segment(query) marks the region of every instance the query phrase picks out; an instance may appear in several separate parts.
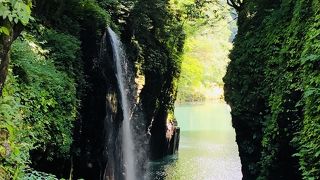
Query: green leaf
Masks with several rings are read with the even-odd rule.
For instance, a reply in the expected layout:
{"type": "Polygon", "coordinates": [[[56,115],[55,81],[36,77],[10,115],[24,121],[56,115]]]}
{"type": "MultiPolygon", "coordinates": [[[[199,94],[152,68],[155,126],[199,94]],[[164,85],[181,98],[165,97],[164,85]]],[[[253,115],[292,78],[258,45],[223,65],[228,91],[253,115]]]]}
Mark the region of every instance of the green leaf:
{"type": "Polygon", "coordinates": [[[319,61],[320,59],[320,55],[314,54],[310,54],[312,55],[308,55],[308,56],[301,59],[302,64],[304,64],[308,62],[319,61]]]}
{"type": "Polygon", "coordinates": [[[1,32],[8,36],[10,35],[10,32],[8,28],[3,26],[0,28],[0,32],[1,32]]]}
{"type": "Polygon", "coordinates": [[[14,18],[14,22],[17,24],[19,20],[18,18],[14,18]]]}
{"type": "Polygon", "coordinates": [[[13,15],[9,14],[8,17],[8,18],[11,23],[13,19],[13,15]]]}
{"type": "Polygon", "coordinates": [[[304,96],[306,98],[314,94],[318,94],[320,90],[316,88],[309,88],[309,89],[305,91],[304,96]]]}
{"type": "Polygon", "coordinates": [[[8,7],[3,5],[3,3],[0,3],[0,16],[4,17],[5,12],[9,11],[8,10],[8,7]]]}

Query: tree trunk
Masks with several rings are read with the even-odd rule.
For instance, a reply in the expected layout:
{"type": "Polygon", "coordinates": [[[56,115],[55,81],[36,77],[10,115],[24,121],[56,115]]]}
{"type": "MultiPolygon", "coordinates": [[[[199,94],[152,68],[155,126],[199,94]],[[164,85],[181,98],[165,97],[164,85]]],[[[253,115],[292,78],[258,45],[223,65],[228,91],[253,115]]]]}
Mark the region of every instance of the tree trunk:
{"type": "Polygon", "coordinates": [[[6,78],[8,70],[8,67],[10,59],[9,55],[10,47],[12,43],[12,37],[10,36],[6,36],[2,38],[0,48],[1,48],[0,51],[0,96],[2,96],[2,92],[6,78]]]}
{"type": "Polygon", "coordinates": [[[11,35],[8,36],[3,34],[1,35],[0,36],[1,40],[0,38],[0,96],[1,98],[2,94],[3,89],[6,79],[8,73],[8,69],[10,60],[10,48],[14,40],[19,36],[23,29],[23,25],[19,23],[12,28],[11,35]]]}

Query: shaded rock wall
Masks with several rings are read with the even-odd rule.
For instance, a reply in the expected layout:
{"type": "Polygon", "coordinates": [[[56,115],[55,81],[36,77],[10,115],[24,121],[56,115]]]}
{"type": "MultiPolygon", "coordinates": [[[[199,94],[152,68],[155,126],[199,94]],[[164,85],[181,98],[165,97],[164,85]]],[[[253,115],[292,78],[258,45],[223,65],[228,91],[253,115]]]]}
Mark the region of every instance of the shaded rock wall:
{"type": "Polygon", "coordinates": [[[119,135],[119,131],[121,120],[121,107],[119,104],[118,86],[113,67],[112,50],[108,36],[106,33],[102,36],[89,36],[92,34],[86,31],[82,33],[84,54],[84,59],[86,59],[85,69],[88,79],[86,80],[90,83],[86,93],[86,97],[83,101],[82,116],[77,128],[75,155],[76,159],[74,162],[75,172],[75,177],[83,177],[86,179],[103,179],[106,175],[118,179],[120,179],[122,169],[121,162],[121,141],[119,135]]]}

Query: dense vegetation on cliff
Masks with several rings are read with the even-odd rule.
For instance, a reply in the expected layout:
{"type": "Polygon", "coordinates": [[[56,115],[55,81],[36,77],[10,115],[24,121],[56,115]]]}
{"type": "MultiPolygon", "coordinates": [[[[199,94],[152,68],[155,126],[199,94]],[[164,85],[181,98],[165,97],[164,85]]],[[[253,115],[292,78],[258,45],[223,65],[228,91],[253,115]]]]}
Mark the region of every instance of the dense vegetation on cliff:
{"type": "MultiPolygon", "coordinates": [[[[231,31],[217,32],[227,28],[231,16],[228,8],[215,0],[63,0],[1,0],[0,5],[0,179],[44,179],[68,178],[102,179],[106,177],[122,179],[124,165],[116,164],[122,162],[119,132],[122,115],[111,47],[108,37],[107,27],[114,29],[121,38],[130,66],[134,72],[134,76],[145,77],[138,80],[143,86],[137,100],[135,108],[143,111],[143,116],[135,127],[149,138],[150,158],[160,158],[166,155],[168,150],[168,142],[166,137],[167,123],[174,120],[173,112],[179,84],[182,101],[201,97],[197,91],[212,81],[219,85],[224,84],[219,79],[225,72],[215,65],[209,64],[208,60],[217,59],[227,62],[226,51],[231,48],[229,37],[231,31]],[[212,37],[221,33],[221,39],[214,40],[221,45],[215,57],[207,57],[207,51],[213,51],[206,44],[212,37]],[[203,41],[204,47],[194,47],[195,39],[203,41]],[[195,59],[194,53],[203,53],[203,59],[195,59]],[[212,78],[204,73],[204,69],[216,76],[212,78]],[[212,35],[203,36],[207,32],[212,35]],[[185,72],[181,77],[181,69],[185,72]]],[[[320,179],[320,173],[320,32],[320,0],[227,0],[228,4],[234,7],[238,13],[238,31],[230,57],[231,61],[224,79],[226,100],[232,107],[233,125],[236,131],[244,179],[320,179]]],[[[147,158],[147,154],[143,154],[142,162],[147,158]]]]}
{"type": "MultiPolygon", "coordinates": [[[[172,2],[159,0],[134,0],[130,1],[102,0],[61,0],[57,1],[45,0],[26,1],[22,0],[0,1],[1,75],[0,87],[2,94],[0,101],[0,179],[35,179],[39,176],[54,179],[55,176],[67,178],[73,171],[76,178],[96,179],[104,173],[106,164],[101,164],[105,153],[103,145],[107,140],[101,139],[107,133],[105,129],[98,129],[105,120],[105,93],[100,93],[99,87],[110,89],[105,91],[113,95],[116,91],[111,66],[102,60],[101,51],[107,26],[110,26],[120,34],[127,50],[128,57],[132,64],[136,65],[135,71],[145,77],[145,84],[140,97],[148,125],[153,121],[151,132],[158,135],[151,137],[151,144],[153,138],[158,138],[160,142],[157,147],[162,147],[160,143],[165,143],[165,128],[168,113],[173,111],[173,105],[176,95],[176,82],[180,72],[180,56],[182,52],[185,37],[181,23],[181,12],[176,11],[172,6],[172,2]],[[101,84],[102,78],[107,78],[106,85],[101,84]],[[101,98],[92,105],[95,97],[101,98]],[[43,173],[38,171],[43,171],[54,175],[43,173]],[[73,165],[74,158],[77,164],[73,165]]],[[[165,148],[155,154],[165,155],[165,148]]],[[[120,105],[116,100],[114,106],[120,105]]]]}
{"type": "Polygon", "coordinates": [[[239,14],[238,21],[239,31],[234,43],[234,48],[231,53],[231,61],[224,79],[226,100],[232,107],[233,126],[235,127],[241,160],[244,179],[320,179],[320,173],[320,92],[319,72],[320,52],[320,2],[316,0],[275,0],[271,1],[263,0],[244,0],[239,4],[233,3],[239,14]]]}

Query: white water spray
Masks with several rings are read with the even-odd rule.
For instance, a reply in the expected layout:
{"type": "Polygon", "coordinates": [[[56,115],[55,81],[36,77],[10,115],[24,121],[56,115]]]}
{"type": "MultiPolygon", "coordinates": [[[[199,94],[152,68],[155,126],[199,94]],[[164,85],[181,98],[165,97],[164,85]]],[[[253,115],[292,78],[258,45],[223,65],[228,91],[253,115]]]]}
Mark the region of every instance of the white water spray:
{"type": "Polygon", "coordinates": [[[123,146],[123,152],[125,167],[125,180],[136,180],[135,164],[134,147],[132,132],[130,125],[130,116],[132,108],[128,99],[128,95],[129,87],[127,82],[128,78],[126,75],[127,73],[127,69],[126,56],[124,50],[122,49],[122,45],[118,37],[112,29],[108,28],[109,36],[110,34],[111,43],[113,51],[113,57],[115,61],[116,65],[116,75],[121,95],[121,102],[123,113],[122,136],[123,136],[122,140],[123,146]]]}

